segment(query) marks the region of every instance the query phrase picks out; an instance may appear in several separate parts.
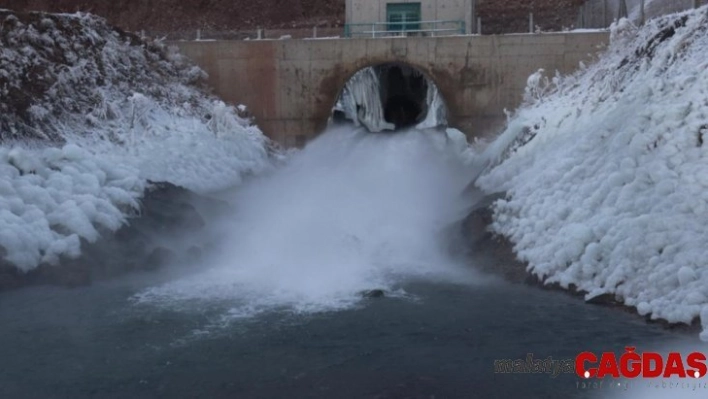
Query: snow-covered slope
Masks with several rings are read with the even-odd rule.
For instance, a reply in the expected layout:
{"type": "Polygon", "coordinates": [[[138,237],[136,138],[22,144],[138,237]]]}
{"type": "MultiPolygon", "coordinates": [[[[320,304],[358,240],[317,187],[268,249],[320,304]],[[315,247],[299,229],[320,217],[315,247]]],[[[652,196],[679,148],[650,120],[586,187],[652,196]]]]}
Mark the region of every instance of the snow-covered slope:
{"type": "Polygon", "coordinates": [[[237,184],[243,175],[260,171],[268,165],[267,139],[232,107],[227,106],[206,92],[201,83],[206,75],[175,52],[156,42],[145,42],[134,36],[109,27],[104,20],[86,14],[56,15],[35,13],[21,14],[0,10],[0,258],[25,271],[44,263],[56,263],[61,255],[78,256],[82,239],[92,243],[104,233],[116,230],[139,208],[139,200],[149,180],[169,182],[199,192],[221,189],[237,184]]]}
{"type": "Polygon", "coordinates": [[[496,165],[478,180],[478,185],[489,192],[505,191],[508,197],[495,203],[493,230],[510,238],[519,258],[529,263],[529,271],[547,282],[567,287],[573,285],[587,293],[588,298],[607,293],[616,295],[624,303],[653,318],[688,323],[700,316],[704,325],[703,338],[708,339],[708,5],[698,9],[653,20],[640,30],[624,19],[613,26],[610,49],[594,64],[571,76],[548,79],[537,73],[529,79],[526,102],[515,114],[498,142],[489,146],[487,154],[496,165]]]}

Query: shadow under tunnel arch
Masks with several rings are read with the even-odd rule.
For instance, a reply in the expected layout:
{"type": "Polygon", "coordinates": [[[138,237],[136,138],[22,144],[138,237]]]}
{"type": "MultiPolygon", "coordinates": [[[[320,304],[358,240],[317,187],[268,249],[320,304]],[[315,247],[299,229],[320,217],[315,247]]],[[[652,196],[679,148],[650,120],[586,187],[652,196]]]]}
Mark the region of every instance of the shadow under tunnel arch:
{"type": "Polygon", "coordinates": [[[438,90],[433,81],[413,66],[401,63],[386,63],[361,69],[350,78],[341,92],[332,114],[332,122],[338,123],[352,122],[356,125],[366,127],[370,132],[393,131],[413,127],[430,128],[447,126],[446,108],[438,90]]]}

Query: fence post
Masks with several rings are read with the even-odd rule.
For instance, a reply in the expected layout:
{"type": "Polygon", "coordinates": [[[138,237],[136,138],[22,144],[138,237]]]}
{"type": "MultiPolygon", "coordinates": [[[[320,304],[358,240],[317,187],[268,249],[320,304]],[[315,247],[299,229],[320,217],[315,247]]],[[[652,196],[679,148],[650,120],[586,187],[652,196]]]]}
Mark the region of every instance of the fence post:
{"type": "Polygon", "coordinates": [[[375,24],[372,24],[372,37],[375,38],[376,36],[376,29],[375,24]]]}
{"type": "Polygon", "coordinates": [[[529,33],[534,33],[534,21],[533,12],[530,12],[529,15],[529,33]]]}
{"type": "Polygon", "coordinates": [[[626,0],[621,0],[619,1],[618,14],[617,19],[619,20],[623,18],[627,18],[628,16],[628,12],[627,7],[626,0]]]}
{"type": "Polygon", "coordinates": [[[482,22],[481,17],[477,17],[477,34],[480,35],[482,34],[482,22]]]}
{"type": "Polygon", "coordinates": [[[197,29],[196,34],[196,40],[199,41],[201,40],[201,29],[197,29]]]}
{"type": "Polygon", "coordinates": [[[474,34],[477,30],[476,25],[476,12],[477,0],[471,0],[470,3],[470,10],[469,27],[465,23],[465,31],[464,33],[474,34]],[[467,31],[468,27],[470,29],[469,32],[467,31]]]}
{"type": "Polygon", "coordinates": [[[640,25],[644,25],[645,21],[645,0],[640,0],[640,25]]]}
{"type": "Polygon", "coordinates": [[[261,28],[258,28],[257,31],[257,38],[258,40],[263,39],[263,32],[261,28]]]}
{"type": "Polygon", "coordinates": [[[313,38],[317,38],[318,37],[317,32],[317,26],[314,26],[313,29],[313,38]]]}
{"type": "Polygon", "coordinates": [[[576,21],[577,28],[582,29],[586,28],[585,13],[585,4],[584,4],[579,7],[578,11],[578,15],[577,22],[576,21]]]}
{"type": "Polygon", "coordinates": [[[609,22],[608,17],[609,11],[608,0],[603,0],[603,28],[605,28],[609,26],[609,22]]]}

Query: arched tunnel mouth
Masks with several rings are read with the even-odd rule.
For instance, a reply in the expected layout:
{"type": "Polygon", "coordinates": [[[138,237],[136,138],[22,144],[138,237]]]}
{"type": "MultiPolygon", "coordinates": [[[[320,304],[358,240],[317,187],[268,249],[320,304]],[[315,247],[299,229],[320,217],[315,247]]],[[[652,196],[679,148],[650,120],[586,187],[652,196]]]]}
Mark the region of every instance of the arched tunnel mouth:
{"type": "Polygon", "coordinates": [[[414,127],[423,128],[446,127],[447,123],[445,105],[434,82],[416,68],[403,63],[387,63],[361,69],[353,75],[345,85],[333,110],[332,119],[334,123],[350,123],[367,128],[370,132],[395,131],[414,127]]]}

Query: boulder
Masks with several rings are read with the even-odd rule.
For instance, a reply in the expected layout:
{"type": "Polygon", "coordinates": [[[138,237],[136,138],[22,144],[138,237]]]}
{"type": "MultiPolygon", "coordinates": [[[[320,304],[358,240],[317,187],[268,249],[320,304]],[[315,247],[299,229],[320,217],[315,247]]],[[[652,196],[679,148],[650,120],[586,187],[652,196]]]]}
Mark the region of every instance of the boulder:
{"type": "Polygon", "coordinates": [[[385,297],[385,291],[381,289],[373,289],[371,290],[366,290],[361,292],[362,297],[367,298],[381,298],[385,297]]]}

